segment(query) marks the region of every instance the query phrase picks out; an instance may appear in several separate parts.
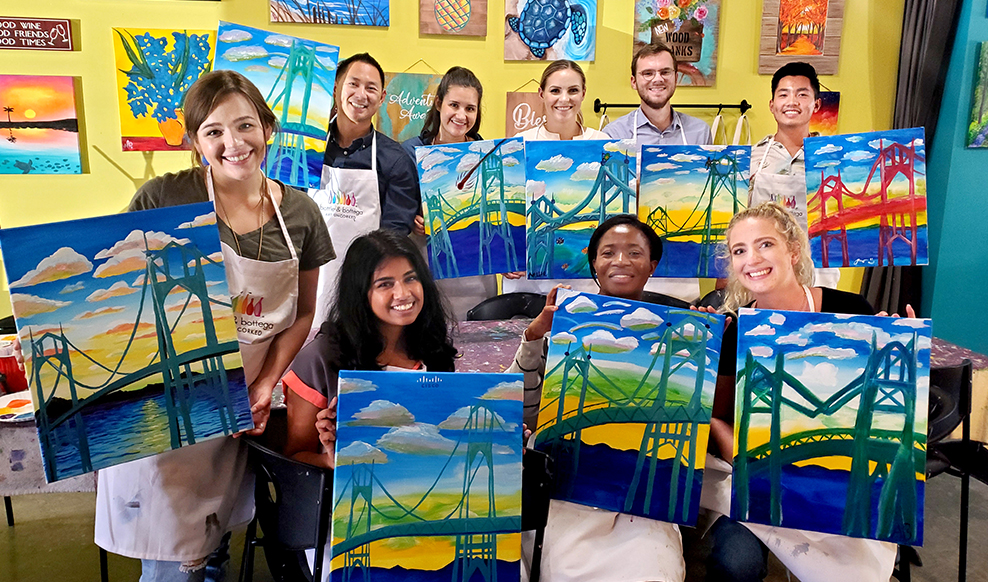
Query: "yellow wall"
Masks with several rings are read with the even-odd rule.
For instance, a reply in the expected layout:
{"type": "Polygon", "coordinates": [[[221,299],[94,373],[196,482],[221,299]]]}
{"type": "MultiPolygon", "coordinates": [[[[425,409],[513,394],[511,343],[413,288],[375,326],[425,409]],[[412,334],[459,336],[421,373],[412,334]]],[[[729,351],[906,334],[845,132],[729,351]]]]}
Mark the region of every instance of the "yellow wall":
{"type": "MultiPolygon", "coordinates": [[[[542,62],[503,62],[503,0],[490,0],[487,38],[418,36],[418,3],[413,0],[391,0],[391,28],[269,24],[266,0],[225,0],[218,2],[170,0],[40,0],[6,4],[6,16],[69,18],[75,20],[76,52],[4,51],[3,74],[67,75],[81,78],[80,123],[84,175],[67,176],[0,176],[0,226],[9,227],[107,214],[123,209],[138,186],[157,175],[189,166],[188,152],[122,153],[120,146],[111,27],[196,29],[214,28],[220,19],[339,45],[342,56],[366,50],[379,59],[386,71],[441,72],[456,64],[473,69],[485,86],[483,136],[493,138],[502,135],[505,122],[504,95],[541,76],[542,62]]],[[[840,132],[855,132],[884,129],[891,126],[903,0],[846,0],[839,75],[821,78],[829,89],[841,92],[840,132]]],[[[739,0],[721,0],[720,40],[716,86],[709,88],[680,88],[673,101],[696,103],[736,103],[745,98],[755,106],[749,113],[755,141],[775,129],[774,121],[766,106],[770,95],[770,77],[756,75],[761,3],[739,0]]],[[[591,108],[594,97],[606,102],[634,102],[637,97],[629,85],[634,3],[630,0],[599,0],[597,61],[587,64],[588,92],[582,113],[590,126],[600,121],[591,108]]],[[[860,270],[847,270],[840,287],[849,288],[860,283],[860,270]]],[[[8,301],[0,301],[0,314],[10,314],[8,301]]],[[[732,132],[737,112],[725,114],[732,132]]],[[[715,111],[694,112],[710,122],[715,111]]]]}

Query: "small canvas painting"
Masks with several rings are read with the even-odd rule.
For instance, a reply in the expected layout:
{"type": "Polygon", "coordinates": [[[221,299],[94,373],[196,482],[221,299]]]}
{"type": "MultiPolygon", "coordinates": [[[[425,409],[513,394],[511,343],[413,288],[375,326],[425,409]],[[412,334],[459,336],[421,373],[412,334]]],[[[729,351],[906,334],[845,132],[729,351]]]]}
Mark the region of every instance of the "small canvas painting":
{"type": "Polygon", "coordinates": [[[46,479],[50,482],[245,430],[253,426],[236,330],[212,204],[208,202],[66,222],[0,230],[0,242],[25,364],[45,466],[46,479]]]}
{"type": "Polygon", "coordinates": [[[417,166],[423,202],[430,268],[437,279],[519,271],[525,270],[525,146],[522,138],[506,138],[498,141],[481,141],[420,147],[416,149],[417,166]]]}
{"type": "Polygon", "coordinates": [[[824,50],[824,43],[828,12],[829,0],[780,0],[778,19],[778,34],[776,48],[776,55],[822,55],[824,50]]]}
{"type": "Polygon", "coordinates": [[[814,262],[819,267],[858,267],[924,265],[928,264],[925,146],[923,128],[806,138],[805,143],[809,235],[814,262]]]}
{"type": "Polygon", "coordinates": [[[975,75],[969,127],[967,138],[967,148],[988,148],[988,42],[982,42],[979,46],[975,75]]]}
{"type": "Polygon", "coordinates": [[[485,37],[487,33],[487,18],[488,0],[419,0],[420,12],[420,34],[454,35],[463,36],[476,36],[485,37]]]}
{"type": "Polygon", "coordinates": [[[812,116],[810,122],[810,129],[811,135],[832,136],[838,133],[837,129],[840,99],[840,93],[835,91],[822,91],[818,94],[822,105],[812,116]]]}
{"type": "Polygon", "coordinates": [[[0,104],[3,108],[3,115],[0,120],[0,174],[78,174],[82,172],[81,165],[79,133],[73,77],[17,75],[0,75],[0,104]]]}
{"type": "Polygon", "coordinates": [[[505,23],[504,60],[552,60],[595,61],[597,14],[597,0],[505,0],[505,23]]]}
{"type": "Polygon", "coordinates": [[[931,336],[930,320],[819,313],[741,309],[739,320],[732,515],[736,520],[913,545],[922,545],[931,336]]]}
{"type": "Polygon", "coordinates": [[[340,371],[333,514],[331,580],[338,581],[362,578],[383,581],[483,579],[507,582],[519,581],[521,540],[522,415],[523,374],[487,374],[377,371],[340,371]]]}
{"type": "Polygon", "coordinates": [[[589,294],[561,291],[552,325],[538,425],[535,435],[535,448],[546,452],[555,460],[556,484],[555,499],[671,522],[692,525],[696,522],[724,322],[723,316],[589,294]]]}
{"type": "Polygon", "coordinates": [[[270,22],[305,23],[340,25],[386,27],[390,25],[389,0],[269,0],[270,14],[270,22]]]}
{"type": "Polygon", "coordinates": [[[575,140],[571,141],[531,141],[526,144],[527,276],[531,279],[591,278],[588,259],[588,245],[590,237],[600,222],[613,215],[634,213],[637,206],[635,171],[636,165],[636,145],[631,141],[575,140]]]}
{"type": "Polygon", "coordinates": [[[771,75],[784,64],[798,61],[810,63],[819,75],[833,75],[838,74],[842,30],[844,17],[844,0],[763,0],[762,6],[761,33],[758,52],[759,56],[758,73],[771,75]]]}
{"type": "Polygon", "coordinates": [[[720,0],[635,0],[634,51],[647,44],[660,42],[670,47],[677,56],[677,85],[696,86],[714,86],[716,80],[717,58],[719,36],[720,0]]]}
{"type": "Polygon", "coordinates": [[[121,146],[124,151],[155,151],[188,150],[192,148],[185,138],[184,99],[189,87],[202,75],[211,69],[216,37],[215,30],[189,30],[113,28],[113,40],[121,130],[121,146]]]}
{"type": "Polygon", "coordinates": [[[666,146],[646,145],[641,148],[642,164],[639,206],[639,218],[655,230],[663,241],[663,255],[655,272],[658,277],[726,277],[727,264],[717,259],[717,247],[724,239],[727,226],[733,215],[745,206],[748,198],[748,179],[751,147],[747,146],[666,146]]]}
{"type": "Polygon", "coordinates": [[[531,128],[542,126],[545,122],[545,106],[544,102],[537,92],[507,92],[506,97],[506,137],[512,137],[531,128]]]}
{"type": "Polygon", "coordinates": [[[385,104],[379,109],[375,118],[375,129],[400,143],[417,136],[421,133],[426,116],[433,104],[442,76],[437,74],[395,73],[385,73],[385,104]]]}
{"type": "Polygon", "coordinates": [[[319,188],[329,125],[339,47],[222,21],[219,25],[217,49],[214,68],[234,70],[242,74],[255,84],[276,116],[280,130],[272,134],[263,169],[268,176],[300,189],[319,188]]]}

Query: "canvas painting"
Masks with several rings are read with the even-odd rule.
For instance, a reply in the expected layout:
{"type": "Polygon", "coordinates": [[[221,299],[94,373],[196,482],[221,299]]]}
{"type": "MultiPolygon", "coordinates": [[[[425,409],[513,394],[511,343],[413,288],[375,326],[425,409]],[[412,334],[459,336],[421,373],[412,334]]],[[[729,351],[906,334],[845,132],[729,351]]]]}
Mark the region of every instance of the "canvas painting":
{"type": "Polygon", "coordinates": [[[930,320],[851,315],[742,309],[739,315],[734,467],[732,505],[733,518],[743,521],[914,545],[922,544],[931,335],[930,320]]]}
{"type": "Polygon", "coordinates": [[[487,20],[488,0],[419,0],[420,14],[420,34],[471,36],[487,37],[487,20]]]}
{"type": "Polygon", "coordinates": [[[209,30],[189,30],[113,28],[113,39],[117,90],[121,129],[121,146],[124,151],[155,151],[188,150],[192,148],[185,138],[184,99],[189,87],[202,75],[211,70],[213,54],[215,48],[216,32],[209,30]]]}
{"type": "Polygon", "coordinates": [[[716,79],[717,57],[719,34],[720,0],[635,0],[634,42],[633,51],[649,43],[660,42],[672,48],[677,60],[677,84],[691,86],[714,86],[716,79]]]}
{"type": "Polygon", "coordinates": [[[215,69],[229,69],[241,73],[256,85],[276,116],[280,130],[272,134],[263,170],[268,176],[300,189],[319,188],[333,100],[335,75],[339,54],[339,47],[221,21],[219,27],[215,69]]]}
{"type": "Polygon", "coordinates": [[[809,62],[820,75],[836,75],[838,71],[842,27],[844,15],[844,0],[764,0],[763,7],[761,36],[759,46],[759,74],[772,74],[785,63],[797,61],[809,62]]]}
{"type": "Polygon", "coordinates": [[[505,0],[505,25],[504,60],[552,60],[595,61],[597,15],[597,0],[505,0]]]}
{"type": "Polygon", "coordinates": [[[804,140],[807,185],[809,234],[813,259],[817,267],[857,267],[923,265],[928,264],[924,128],[913,128],[825,137],[811,137],[804,140]]]}
{"type": "Polygon", "coordinates": [[[726,277],[727,264],[717,259],[717,247],[724,239],[727,226],[734,214],[745,207],[748,197],[748,179],[751,147],[746,146],[664,146],[646,145],[642,148],[639,218],[654,229],[663,241],[663,255],[655,272],[659,277],[726,277]]]}
{"type": "Polygon", "coordinates": [[[694,524],[696,519],[724,324],[723,316],[583,293],[561,292],[552,326],[538,426],[535,435],[535,448],[547,452],[556,462],[556,498],[585,505],[682,524],[694,524]]]}
{"type": "Polygon", "coordinates": [[[420,147],[415,150],[424,210],[430,268],[437,279],[520,271],[525,270],[525,145],[522,138],[506,138],[498,141],[481,141],[420,147]]]}
{"type": "Polygon", "coordinates": [[[384,105],[379,109],[375,119],[375,129],[401,143],[419,135],[422,131],[426,115],[432,106],[442,75],[437,74],[385,73],[386,96],[384,105]]]}
{"type": "Polygon", "coordinates": [[[810,124],[810,129],[811,135],[815,134],[823,136],[832,136],[838,133],[837,129],[840,99],[840,93],[835,91],[821,91],[819,95],[821,106],[811,117],[810,124]]]}
{"type": "Polygon", "coordinates": [[[269,0],[270,14],[270,22],[302,23],[386,27],[390,25],[389,0],[269,0]]]}
{"type": "Polygon", "coordinates": [[[521,520],[522,424],[523,374],[495,374],[340,371],[332,536],[332,580],[482,580],[518,581],[520,576],[521,520]]]}
{"type": "Polygon", "coordinates": [[[0,230],[0,241],[41,444],[47,481],[54,481],[253,428],[233,312],[226,279],[212,202],[80,220],[0,230]]]}
{"type": "Polygon", "coordinates": [[[526,144],[527,274],[529,279],[591,278],[587,253],[590,236],[600,223],[613,215],[634,213],[637,206],[636,181],[636,145],[631,141],[588,140],[584,141],[531,141],[526,144]]]}
{"type": "Polygon", "coordinates": [[[17,75],[0,75],[0,104],[3,108],[3,115],[0,120],[0,174],[82,174],[79,133],[73,77],[17,75]]]}
{"type": "Polygon", "coordinates": [[[507,92],[506,97],[506,137],[512,137],[531,128],[542,126],[545,122],[545,107],[544,102],[537,92],[507,92]]]}
{"type": "Polygon", "coordinates": [[[976,66],[969,128],[967,138],[967,148],[988,148],[988,108],[988,42],[982,42],[979,46],[978,57],[976,66]]]}

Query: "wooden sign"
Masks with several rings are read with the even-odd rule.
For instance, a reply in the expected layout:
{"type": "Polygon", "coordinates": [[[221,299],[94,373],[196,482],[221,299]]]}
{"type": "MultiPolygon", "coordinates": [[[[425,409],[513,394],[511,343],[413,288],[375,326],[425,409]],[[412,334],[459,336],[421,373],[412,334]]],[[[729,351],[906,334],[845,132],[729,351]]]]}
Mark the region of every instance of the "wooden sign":
{"type": "Polygon", "coordinates": [[[544,103],[537,93],[521,92],[507,92],[506,137],[512,137],[531,128],[541,126],[545,121],[545,108],[544,103]]]}
{"type": "Polygon", "coordinates": [[[63,51],[73,51],[73,44],[71,26],[69,19],[0,17],[0,49],[52,50],[63,51]]]}

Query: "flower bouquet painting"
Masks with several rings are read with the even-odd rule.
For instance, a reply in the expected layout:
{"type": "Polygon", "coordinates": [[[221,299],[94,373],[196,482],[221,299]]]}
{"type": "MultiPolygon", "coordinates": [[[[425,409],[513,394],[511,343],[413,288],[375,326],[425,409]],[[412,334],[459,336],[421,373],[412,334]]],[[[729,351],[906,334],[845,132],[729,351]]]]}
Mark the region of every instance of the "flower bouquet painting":
{"type": "Polygon", "coordinates": [[[679,84],[702,86],[713,86],[716,70],[716,50],[720,0],[637,0],[635,10],[635,49],[647,44],[660,42],[672,48],[678,64],[679,84]]]}

